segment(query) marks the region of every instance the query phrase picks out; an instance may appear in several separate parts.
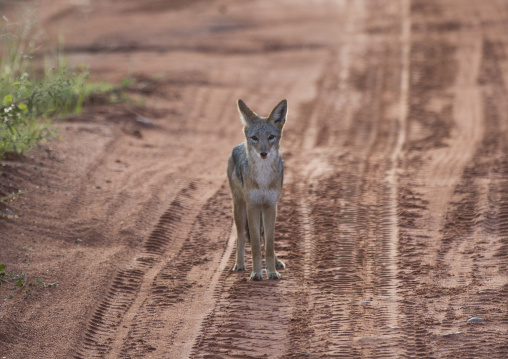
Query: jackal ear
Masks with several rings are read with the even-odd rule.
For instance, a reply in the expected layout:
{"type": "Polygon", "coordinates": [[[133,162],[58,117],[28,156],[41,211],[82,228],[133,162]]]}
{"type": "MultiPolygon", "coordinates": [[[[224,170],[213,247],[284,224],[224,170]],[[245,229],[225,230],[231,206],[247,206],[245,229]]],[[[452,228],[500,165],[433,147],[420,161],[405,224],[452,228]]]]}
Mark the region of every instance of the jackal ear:
{"type": "Polygon", "coordinates": [[[281,131],[285,123],[288,111],[287,108],[287,101],[288,100],[284,99],[273,109],[269,116],[267,120],[270,123],[274,125],[281,131]]]}
{"type": "Polygon", "coordinates": [[[240,115],[240,118],[243,124],[247,127],[251,125],[253,121],[254,118],[258,115],[253,111],[240,99],[237,102],[237,108],[240,115]]]}

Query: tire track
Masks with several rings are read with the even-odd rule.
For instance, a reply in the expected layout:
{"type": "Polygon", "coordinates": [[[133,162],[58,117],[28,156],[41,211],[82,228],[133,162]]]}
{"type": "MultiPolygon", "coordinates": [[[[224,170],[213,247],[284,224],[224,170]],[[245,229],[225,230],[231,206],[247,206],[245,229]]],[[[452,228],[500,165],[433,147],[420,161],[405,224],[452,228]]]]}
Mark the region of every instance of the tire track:
{"type": "Polygon", "coordinates": [[[81,344],[75,354],[75,358],[83,358],[104,357],[110,355],[118,355],[118,349],[123,341],[124,328],[128,328],[145,299],[151,282],[156,274],[160,272],[164,262],[161,258],[162,254],[170,255],[172,253],[166,253],[168,243],[173,243],[171,248],[178,247],[185,238],[196,212],[196,202],[202,201],[203,191],[202,187],[198,190],[196,182],[191,182],[188,186],[180,190],[167,210],[162,216],[144,245],[143,252],[125,269],[121,270],[115,275],[110,288],[104,299],[98,306],[90,321],[81,344]]]}
{"type": "MultiPolygon", "coordinates": [[[[338,207],[331,205],[330,199],[340,203],[355,203],[348,200],[353,200],[357,194],[357,181],[349,182],[347,177],[351,178],[355,176],[347,175],[343,176],[333,176],[323,179],[314,179],[313,187],[321,188],[319,195],[313,203],[308,219],[302,212],[302,223],[309,221],[314,224],[314,231],[309,239],[314,242],[315,250],[314,259],[311,272],[306,279],[309,287],[310,306],[309,311],[311,315],[310,326],[313,330],[315,339],[308,350],[311,354],[329,357],[337,356],[341,353],[346,357],[352,357],[357,353],[353,347],[352,340],[354,333],[348,324],[350,318],[355,318],[355,307],[358,303],[352,305],[350,295],[355,282],[358,278],[354,270],[355,264],[354,254],[355,250],[354,235],[347,236],[351,229],[356,233],[356,228],[352,229],[350,224],[357,223],[358,217],[357,208],[338,207]],[[330,217],[334,218],[333,223],[326,219],[330,217]],[[348,217],[353,221],[342,220],[348,217]]],[[[307,196],[306,192],[299,194],[300,199],[307,196]]]]}
{"type": "Polygon", "coordinates": [[[466,343],[448,340],[439,342],[434,345],[437,354],[446,358],[461,355],[467,358],[482,357],[501,358],[505,357],[505,340],[499,339],[508,336],[508,327],[505,322],[506,316],[499,308],[503,306],[506,294],[507,282],[499,270],[506,266],[507,253],[503,247],[507,226],[506,211],[507,189],[505,177],[507,167],[503,160],[508,153],[502,139],[504,135],[499,136],[499,116],[496,112],[496,105],[486,106],[488,114],[486,134],[471,163],[465,169],[461,180],[455,188],[453,197],[445,217],[435,272],[431,274],[436,284],[425,288],[426,293],[440,297],[439,302],[449,302],[445,320],[441,323],[444,330],[462,332],[474,338],[466,343]],[[466,320],[471,317],[484,317],[489,322],[479,326],[468,325],[466,320]],[[498,336],[489,335],[494,328],[498,332],[498,336]]]}
{"type": "Polygon", "coordinates": [[[158,272],[150,283],[149,294],[136,312],[136,316],[131,323],[128,334],[125,336],[120,353],[122,357],[141,356],[151,352],[156,356],[171,357],[188,357],[195,338],[208,311],[212,308],[215,301],[214,293],[226,264],[224,257],[229,258],[232,252],[232,240],[230,236],[230,226],[231,216],[228,212],[229,194],[227,186],[223,184],[206,202],[195,219],[184,243],[173,257],[165,261],[165,265],[158,272]],[[174,343],[172,348],[168,348],[168,343],[174,343]],[[214,229],[210,228],[213,223],[214,229]]]}
{"type": "Polygon", "coordinates": [[[395,146],[391,154],[390,159],[389,169],[387,173],[387,189],[389,194],[389,198],[384,204],[384,211],[382,220],[392,224],[383,233],[387,238],[384,244],[384,249],[386,268],[387,272],[385,276],[387,280],[386,286],[387,290],[386,296],[392,298],[388,310],[389,321],[391,326],[398,327],[399,315],[398,304],[394,301],[398,296],[397,290],[398,282],[398,269],[396,261],[398,256],[399,230],[398,203],[398,196],[399,188],[398,177],[399,165],[403,152],[403,147],[406,141],[408,109],[409,104],[410,70],[411,28],[410,0],[401,1],[401,60],[400,89],[399,110],[396,127],[397,131],[397,136],[395,146]]]}
{"type": "MultiPolygon", "coordinates": [[[[397,167],[403,149],[408,100],[410,32],[409,2],[402,2],[399,8],[392,9],[402,21],[402,53],[396,53],[388,42],[382,49],[372,45],[364,44],[369,54],[349,54],[368,59],[368,65],[364,70],[356,62],[348,76],[337,77],[350,81],[348,86],[355,86],[348,92],[363,91],[364,106],[360,103],[345,135],[338,133],[335,145],[329,144],[329,150],[342,144],[353,151],[344,155],[328,154],[326,168],[334,169],[328,174],[325,170],[303,182],[297,195],[301,204],[301,236],[305,241],[303,253],[307,263],[315,263],[306,279],[308,290],[307,300],[299,299],[295,313],[310,313],[304,333],[312,329],[313,340],[307,351],[311,354],[324,357],[359,357],[392,358],[400,356],[400,343],[405,335],[400,329],[397,264],[398,232],[399,223],[397,210],[398,192],[397,167]],[[402,66],[402,75],[392,76],[400,82],[387,80],[402,66]],[[390,100],[394,100],[393,92],[400,97],[395,101],[400,107],[393,109],[390,100]],[[306,198],[312,205],[309,211],[306,198]]],[[[312,106],[318,111],[312,116],[324,119],[330,117],[319,111],[328,107],[322,103],[312,106]]],[[[320,100],[326,101],[335,97],[332,92],[320,100]]],[[[327,133],[322,123],[316,123],[323,128],[316,133],[327,133]]],[[[324,138],[318,136],[317,145],[323,144],[324,138]]],[[[327,70],[341,67],[334,63],[327,70]]],[[[339,63],[349,63],[342,58],[339,63]]],[[[350,105],[347,99],[341,103],[350,105]]]]}
{"type": "MultiPolygon", "coordinates": [[[[470,164],[465,168],[460,181],[454,189],[454,195],[446,214],[442,231],[441,246],[438,255],[439,269],[435,275],[436,281],[440,286],[446,286],[446,282],[441,279],[446,271],[454,278],[457,285],[449,287],[449,293],[455,297],[450,303],[447,315],[451,322],[447,327],[463,331],[476,339],[463,345],[453,341],[441,342],[436,345],[436,351],[446,357],[452,357],[458,353],[465,357],[487,356],[493,358],[505,358],[506,342],[503,338],[508,337],[508,327],[505,321],[507,316],[499,308],[503,306],[508,286],[507,281],[500,272],[506,265],[507,253],[505,249],[507,221],[506,213],[507,191],[506,175],[507,169],[506,159],[508,148],[504,142],[507,129],[506,105],[495,100],[499,96],[506,96],[508,92],[504,83],[499,81],[495,70],[490,77],[483,77],[485,135],[470,164]],[[485,318],[488,322],[481,326],[472,326],[457,321],[458,318],[466,318],[474,316],[485,318]],[[498,333],[498,337],[489,335],[494,327],[498,333]]],[[[486,73],[486,68],[495,69],[499,64],[499,60],[492,52],[491,44],[487,42],[484,49],[482,76],[486,73]]]]}
{"type": "MultiPolygon", "coordinates": [[[[420,40],[414,54],[436,50],[442,60],[435,62],[436,57],[414,62],[416,73],[423,70],[429,74],[424,86],[417,81],[413,85],[419,91],[419,99],[411,100],[416,110],[427,111],[427,118],[434,118],[431,134],[417,141],[412,137],[407,148],[405,170],[404,189],[399,195],[399,210],[403,224],[399,250],[400,254],[401,279],[405,288],[402,292],[408,304],[404,308],[404,325],[412,334],[413,340],[406,345],[408,356],[416,352],[416,357],[469,358],[484,357],[505,358],[507,328],[504,322],[506,316],[499,311],[499,306],[506,294],[506,280],[501,278],[499,271],[505,261],[495,256],[502,244],[502,235],[498,226],[505,221],[500,216],[502,211],[504,159],[506,155],[502,139],[506,134],[506,106],[495,98],[507,95],[502,73],[506,44],[492,42],[482,34],[482,21],[481,17],[496,18],[483,12],[500,12],[497,8],[482,7],[482,11],[471,4],[465,4],[460,22],[456,22],[456,38],[452,47],[448,36],[420,40]],[[473,316],[488,318],[486,323],[475,325],[466,321],[473,316]],[[447,68],[453,70],[444,76],[438,73],[447,68]],[[489,336],[494,326],[497,335],[489,336]],[[436,213],[443,213],[442,218],[436,218],[436,213]],[[441,106],[436,106],[437,101],[443,102],[441,106]]],[[[425,2],[432,10],[433,16],[426,15],[426,21],[436,24],[435,18],[445,17],[447,3],[425,2]]]]}
{"type": "Polygon", "coordinates": [[[402,283],[400,291],[405,303],[401,308],[401,325],[407,334],[403,343],[406,356],[431,357],[435,355],[431,344],[432,328],[438,320],[428,315],[428,302],[415,300],[413,293],[422,294],[418,276],[431,272],[435,264],[429,259],[436,241],[440,218],[436,218],[436,213],[440,213],[450,194],[450,186],[446,180],[454,181],[467,161],[469,148],[464,148],[465,144],[474,144],[475,136],[479,131],[473,102],[465,114],[457,111],[468,108],[460,102],[469,97],[475,80],[473,75],[477,72],[476,56],[457,64],[456,55],[460,53],[475,54],[475,39],[459,43],[450,41],[447,35],[433,37],[422,29],[436,24],[428,19],[441,15],[440,7],[433,3],[412,2],[411,13],[415,21],[412,28],[415,33],[415,39],[411,46],[409,113],[407,139],[401,167],[405,173],[399,179],[398,209],[401,224],[399,238],[399,276],[402,283]],[[422,18],[422,11],[429,11],[432,15],[427,14],[422,18]]]}
{"type": "MultiPolygon", "coordinates": [[[[315,262],[319,264],[311,274],[311,312],[315,313],[312,324],[316,337],[326,339],[316,342],[310,352],[327,357],[398,357],[397,344],[401,336],[398,326],[397,276],[395,260],[398,228],[396,205],[396,170],[398,157],[402,149],[405,131],[403,124],[406,116],[409,42],[408,33],[410,24],[405,12],[401,10],[399,16],[404,20],[402,42],[406,49],[398,59],[389,46],[381,50],[374,47],[368,49],[373,53],[363,57],[371,59],[366,72],[362,73],[356,68],[352,80],[357,89],[370,89],[363,100],[370,106],[359,107],[348,137],[344,144],[359,150],[341,158],[330,158],[330,165],[337,174],[317,178],[309,187],[320,188],[319,195],[312,203],[318,203],[311,212],[315,228],[316,255],[315,262]],[[384,92],[399,93],[401,110],[397,119],[392,118],[387,103],[382,100],[384,92]],[[401,63],[406,70],[398,84],[387,80],[394,66],[401,63]],[[336,227],[339,233],[330,236],[323,233],[333,233],[336,227]],[[341,203],[340,210],[333,204],[341,203]]],[[[308,197],[304,192],[300,197],[308,197]]]]}

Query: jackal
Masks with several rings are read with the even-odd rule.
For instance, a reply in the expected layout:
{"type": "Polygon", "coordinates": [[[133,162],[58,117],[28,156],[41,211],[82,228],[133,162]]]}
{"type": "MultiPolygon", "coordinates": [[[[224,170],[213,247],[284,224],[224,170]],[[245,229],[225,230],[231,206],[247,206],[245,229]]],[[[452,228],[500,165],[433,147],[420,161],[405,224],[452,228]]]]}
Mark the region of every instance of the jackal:
{"type": "Polygon", "coordinates": [[[253,260],[253,269],[250,276],[250,280],[263,280],[262,258],[260,238],[262,233],[265,241],[265,256],[266,270],[268,279],[280,279],[280,275],[275,268],[285,268],[285,264],[277,259],[274,248],[274,235],[277,205],[283,183],[283,162],[279,150],[283,127],[286,121],[287,113],[287,101],[283,100],[275,107],[267,118],[259,116],[248,107],[242,100],[238,100],[237,105],[241,120],[244,126],[245,141],[234,148],[228,162],[227,175],[232,194],[234,219],[237,231],[237,247],[234,271],[245,270],[244,250],[245,246],[245,231],[250,240],[253,260]]]}

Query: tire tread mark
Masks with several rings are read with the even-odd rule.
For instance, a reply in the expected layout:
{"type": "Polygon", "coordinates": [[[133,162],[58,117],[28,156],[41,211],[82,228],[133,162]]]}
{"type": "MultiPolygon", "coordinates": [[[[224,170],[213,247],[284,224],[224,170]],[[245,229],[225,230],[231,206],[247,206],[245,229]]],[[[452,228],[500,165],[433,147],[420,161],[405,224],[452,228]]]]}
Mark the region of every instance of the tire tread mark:
{"type": "Polygon", "coordinates": [[[178,237],[181,242],[180,248],[162,262],[147,287],[148,294],[145,301],[141,304],[131,322],[119,353],[120,357],[140,357],[149,353],[157,357],[171,357],[175,356],[188,357],[187,348],[191,352],[192,337],[194,329],[189,329],[188,323],[196,321],[196,333],[200,327],[199,316],[194,309],[197,305],[203,311],[209,305],[208,300],[213,300],[214,296],[209,294],[209,290],[198,283],[198,278],[213,287],[214,276],[224,274],[214,264],[223,249],[224,238],[228,235],[231,221],[231,210],[227,205],[230,201],[229,190],[224,183],[210,197],[202,196],[206,201],[201,207],[197,206],[193,210],[195,214],[186,226],[185,231],[180,227],[178,237]],[[185,338],[187,344],[177,352],[166,352],[167,348],[160,345],[161,337],[164,343],[182,342],[182,334],[185,338]],[[160,319],[169,317],[168,313],[172,313],[171,319],[166,320],[160,319]],[[198,296],[201,300],[197,301],[198,296]]]}
{"type": "Polygon", "coordinates": [[[135,259],[134,264],[125,269],[120,270],[115,276],[108,291],[90,319],[85,334],[74,355],[75,358],[101,358],[106,356],[110,353],[115,334],[123,318],[133,303],[140,288],[145,275],[160,259],[172,237],[176,222],[180,222],[183,214],[191,204],[187,204],[196,185],[192,182],[186,187],[179,191],[167,210],[163,214],[142,247],[142,252],[139,257],[135,259]]]}

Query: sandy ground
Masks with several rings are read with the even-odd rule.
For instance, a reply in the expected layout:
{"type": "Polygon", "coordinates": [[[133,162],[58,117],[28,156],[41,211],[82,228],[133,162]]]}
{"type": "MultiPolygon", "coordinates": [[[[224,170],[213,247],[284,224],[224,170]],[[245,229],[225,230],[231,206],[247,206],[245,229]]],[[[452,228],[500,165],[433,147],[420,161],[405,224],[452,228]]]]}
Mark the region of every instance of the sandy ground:
{"type": "Polygon", "coordinates": [[[143,97],[142,104],[95,105],[83,114],[58,123],[63,140],[50,142],[24,158],[4,160],[0,175],[1,191],[24,189],[26,193],[0,209],[14,212],[18,218],[0,217],[0,261],[10,270],[57,286],[0,287],[0,358],[508,358],[508,339],[508,4],[505,0],[295,1],[134,1],[58,0],[39,3],[40,25],[50,40],[63,33],[67,58],[72,65],[87,64],[94,79],[119,83],[128,76],[137,79],[131,95],[143,97]],[[289,100],[289,116],[284,132],[285,185],[280,203],[276,235],[276,253],[287,264],[280,281],[248,282],[251,263],[248,249],[247,272],[232,272],[235,244],[232,229],[231,201],[225,171],[228,155],[243,136],[235,105],[237,97],[265,116],[283,97],[289,100]],[[475,316],[483,321],[467,322],[475,316]]]}

